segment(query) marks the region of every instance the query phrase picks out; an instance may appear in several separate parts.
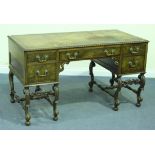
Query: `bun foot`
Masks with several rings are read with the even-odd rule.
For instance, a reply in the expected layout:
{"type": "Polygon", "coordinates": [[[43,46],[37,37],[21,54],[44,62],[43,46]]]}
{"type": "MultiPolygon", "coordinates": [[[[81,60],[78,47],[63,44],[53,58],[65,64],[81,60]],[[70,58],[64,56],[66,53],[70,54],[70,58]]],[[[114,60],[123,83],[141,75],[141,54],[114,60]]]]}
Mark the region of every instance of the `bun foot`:
{"type": "Polygon", "coordinates": [[[11,97],[10,101],[11,103],[15,103],[15,99],[12,99],[11,97]]]}
{"type": "Polygon", "coordinates": [[[58,117],[53,117],[53,121],[58,121],[58,117]]]}
{"type": "Polygon", "coordinates": [[[118,107],[113,107],[114,112],[115,111],[118,111],[119,110],[118,107]]]}
{"type": "Polygon", "coordinates": [[[30,121],[26,122],[25,123],[26,126],[30,126],[31,125],[30,121]]]}
{"type": "Polygon", "coordinates": [[[137,107],[141,107],[141,104],[137,103],[136,106],[137,107]]]}
{"type": "Polygon", "coordinates": [[[26,115],[25,121],[25,125],[28,126],[30,126],[31,122],[30,121],[31,117],[29,113],[26,115]]]}
{"type": "Polygon", "coordinates": [[[59,113],[58,111],[56,114],[55,112],[53,119],[54,121],[58,121],[58,117],[59,113]]]}

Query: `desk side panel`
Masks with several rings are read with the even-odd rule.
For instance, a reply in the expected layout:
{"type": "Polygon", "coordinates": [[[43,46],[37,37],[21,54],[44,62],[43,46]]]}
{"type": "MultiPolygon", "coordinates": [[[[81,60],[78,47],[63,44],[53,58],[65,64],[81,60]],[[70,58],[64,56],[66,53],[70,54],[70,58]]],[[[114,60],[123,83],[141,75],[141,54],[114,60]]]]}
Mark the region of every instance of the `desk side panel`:
{"type": "Polygon", "coordinates": [[[16,42],[15,42],[9,38],[8,42],[9,44],[9,66],[12,72],[18,77],[20,81],[24,84],[25,80],[25,66],[24,53],[23,49],[16,44],[16,42]]]}
{"type": "Polygon", "coordinates": [[[144,67],[146,73],[147,60],[148,54],[148,44],[150,43],[146,43],[146,49],[145,56],[145,60],[144,67]]]}

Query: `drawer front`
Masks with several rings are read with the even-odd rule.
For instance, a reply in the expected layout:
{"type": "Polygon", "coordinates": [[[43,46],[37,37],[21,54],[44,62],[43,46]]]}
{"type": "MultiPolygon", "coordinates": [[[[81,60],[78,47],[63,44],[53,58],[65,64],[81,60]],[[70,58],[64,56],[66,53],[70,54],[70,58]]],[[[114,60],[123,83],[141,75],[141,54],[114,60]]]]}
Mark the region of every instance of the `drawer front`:
{"type": "Polygon", "coordinates": [[[57,82],[58,78],[57,80],[57,64],[55,63],[48,63],[50,64],[40,65],[42,64],[38,65],[27,65],[27,83],[28,85],[42,83],[48,83],[57,82]]]}
{"type": "Polygon", "coordinates": [[[120,46],[115,46],[117,47],[106,47],[108,48],[104,47],[100,48],[78,49],[72,50],[60,51],[60,61],[74,61],[79,60],[90,59],[99,58],[110,57],[115,56],[120,54],[120,46]]]}
{"type": "Polygon", "coordinates": [[[125,74],[136,73],[145,71],[145,66],[144,68],[145,64],[145,57],[143,56],[135,56],[133,57],[125,57],[123,58],[122,67],[122,74],[125,74]]]}
{"type": "Polygon", "coordinates": [[[39,52],[35,51],[37,52],[28,52],[27,55],[27,63],[33,63],[33,62],[37,63],[41,63],[48,62],[52,60],[56,60],[56,51],[37,51],[39,52]]]}
{"type": "Polygon", "coordinates": [[[145,55],[146,51],[147,53],[147,48],[146,44],[130,44],[132,45],[127,45],[123,46],[122,51],[123,55],[131,56],[138,55],[145,55]]]}

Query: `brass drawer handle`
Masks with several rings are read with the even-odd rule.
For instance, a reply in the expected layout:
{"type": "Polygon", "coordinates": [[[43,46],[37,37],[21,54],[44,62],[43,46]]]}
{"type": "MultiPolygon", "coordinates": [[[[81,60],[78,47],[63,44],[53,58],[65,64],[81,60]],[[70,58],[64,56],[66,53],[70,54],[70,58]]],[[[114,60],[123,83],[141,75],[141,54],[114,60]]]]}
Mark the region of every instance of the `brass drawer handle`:
{"type": "Polygon", "coordinates": [[[66,56],[67,56],[69,60],[76,60],[78,55],[78,52],[73,53],[75,54],[67,53],[66,56]]]}
{"type": "Polygon", "coordinates": [[[107,56],[111,56],[115,55],[115,49],[110,50],[112,51],[105,49],[104,52],[106,55],[107,56]]]}
{"type": "Polygon", "coordinates": [[[112,60],[113,60],[115,65],[118,66],[119,66],[119,60],[117,58],[113,57],[112,56],[112,60]]]}
{"type": "Polygon", "coordinates": [[[138,64],[138,61],[134,61],[133,63],[133,61],[129,61],[129,63],[128,63],[130,68],[136,68],[138,64]]]}
{"type": "Polygon", "coordinates": [[[48,74],[48,70],[45,70],[45,73],[43,75],[39,73],[41,72],[38,70],[37,69],[36,74],[38,77],[46,77],[48,74]]]}
{"type": "Polygon", "coordinates": [[[40,55],[37,55],[36,58],[38,61],[38,62],[42,63],[47,61],[49,57],[48,55],[44,55],[43,57],[40,57],[40,55]]]}
{"type": "Polygon", "coordinates": [[[119,62],[118,61],[114,61],[115,65],[118,66],[119,64],[119,62]]]}
{"type": "Polygon", "coordinates": [[[129,50],[131,54],[138,54],[140,50],[139,46],[138,48],[137,46],[135,49],[131,47],[129,50]]]}

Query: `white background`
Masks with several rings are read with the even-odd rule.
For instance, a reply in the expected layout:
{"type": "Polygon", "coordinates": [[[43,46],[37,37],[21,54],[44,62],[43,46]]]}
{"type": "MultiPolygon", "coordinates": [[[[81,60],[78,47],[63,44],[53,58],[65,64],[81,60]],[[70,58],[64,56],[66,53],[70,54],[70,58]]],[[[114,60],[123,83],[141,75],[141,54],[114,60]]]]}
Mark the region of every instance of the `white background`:
{"type": "MultiPolygon", "coordinates": [[[[6,0],[4,1],[0,0],[0,23],[3,24],[154,24],[155,22],[155,10],[153,0],[149,0],[145,1],[141,0],[132,0],[128,1],[124,0],[57,0],[45,0],[41,1],[37,0],[28,0],[24,1],[20,0],[6,0]]],[[[142,154],[154,155],[155,153],[154,149],[155,143],[155,135],[154,131],[0,131],[0,154],[25,154],[35,154],[39,155],[54,154],[54,155],[61,154],[73,155],[90,154],[100,155],[107,154],[133,154],[137,155],[142,154]]]]}

